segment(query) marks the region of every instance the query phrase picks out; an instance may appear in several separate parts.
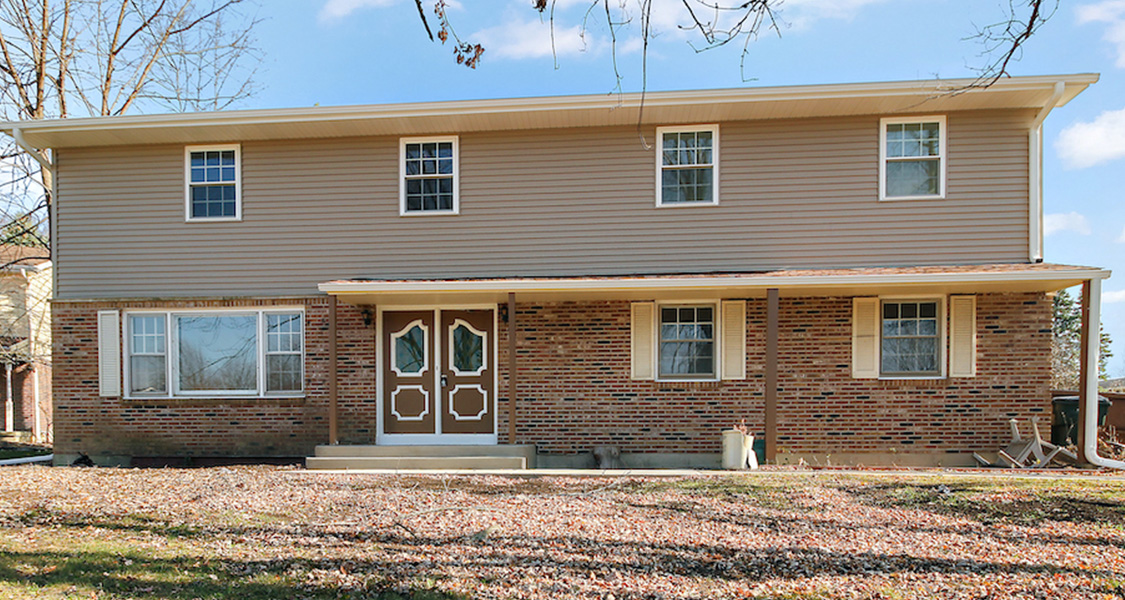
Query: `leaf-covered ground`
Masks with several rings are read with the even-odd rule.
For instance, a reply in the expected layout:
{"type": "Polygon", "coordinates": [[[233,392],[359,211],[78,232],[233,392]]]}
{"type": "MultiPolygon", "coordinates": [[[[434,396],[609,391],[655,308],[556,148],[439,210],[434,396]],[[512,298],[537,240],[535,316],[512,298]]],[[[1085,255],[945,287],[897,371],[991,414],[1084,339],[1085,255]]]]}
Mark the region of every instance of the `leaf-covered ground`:
{"type": "Polygon", "coordinates": [[[129,470],[26,467],[0,469],[0,598],[173,598],[311,598],[409,598],[435,600],[458,598],[1060,598],[1125,598],[1125,484],[1119,480],[1027,479],[785,472],[681,478],[513,478],[493,476],[412,476],[319,474],[274,467],[129,470]]]}

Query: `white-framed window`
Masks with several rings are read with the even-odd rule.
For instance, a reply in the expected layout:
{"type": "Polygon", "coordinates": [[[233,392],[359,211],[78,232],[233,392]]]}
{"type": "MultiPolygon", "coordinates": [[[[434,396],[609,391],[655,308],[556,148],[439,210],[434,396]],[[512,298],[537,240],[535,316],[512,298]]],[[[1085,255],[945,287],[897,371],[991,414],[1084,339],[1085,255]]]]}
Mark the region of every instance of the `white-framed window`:
{"type": "Polygon", "coordinates": [[[657,375],[659,379],[717,379],[716,308],[714,304],[683,305],[679,304],[659,304],[658,309],[658,338],[657,375]]]}
{"type": "Polygon", "coordinates": [[[445,137],[405,138],[400,139],[400,215],[457,214],[459,210],[459,181],[458,136],[446,136],[445,137]]]}
{"type": "Polygon", "coordinates": [[[880,311],[879,376],[889,378],[924,378],[945,376],[945,313],[944,300],[932,298],[922,299],[907,298],[903,299],[881,299],[880,311]]]}
{"type": "Polygon", "coordinates": [[[273,308],[258,310],[237,310],[130,311],[125,314],[125,365],[128,397],[293,396],[303,393],[304,371],[304,313],[302,309],[273,308]]]}
{"type": "Polygon", "coordinates": [[[883,118],[880,123],[880,200],[911,199],[933,199],[945,197],[946,183],[946,120],[944,115],[932,116],[883,118]]]}
{"type": "Polygon", "coordinates": [[[214,146],[185,146],[185,216],[187,221],[239,221],[242,215],[240,145],[216,145],[214,146]]]}
{"type": "Polygon", "coordinates": [[[719,192],[718,182],[719,146],[719,129],[717,124],[665,127],[657,127],[656,178],[656,206],[661,207],[672,207],[710,205],[718,204],[719,192]]]}

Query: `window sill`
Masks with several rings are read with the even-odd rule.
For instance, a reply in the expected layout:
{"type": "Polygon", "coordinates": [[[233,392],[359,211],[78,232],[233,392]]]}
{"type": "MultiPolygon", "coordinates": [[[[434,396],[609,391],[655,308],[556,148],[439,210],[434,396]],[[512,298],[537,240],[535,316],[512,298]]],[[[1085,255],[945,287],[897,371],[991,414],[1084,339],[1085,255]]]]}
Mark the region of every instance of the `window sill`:
{"type": "Polygon", "coordinates": [[[186,218],[185,223],[201,223],[224,222],[241,222],[243,218],[239,217],[216,217],[194,218],[186,218]]]}
{"type": "Polygon", "coordinates": [[[715,206],[719,205],[719,201],[714,201],[712,202],[693,202],[671,203],[657,203],[655,208],[691,208],[715,206]]]}
{"type": "Polygon", "coordinates": [[[445,211],[439,211],[436,210],[432,211],[412,211],[410,212],[400,211],[400,217],[416,217],[439,216],[455,216],[459,215],[459,210],[445,211]]]}
{"type": "Polygon", "coordinates": [[[307,398],[305,394],[288,396],[188,396],[130,397],[122,397],[122,401],[133,405],[160,404],[238,404],[243,403],[259,405],[264,404],[303,404],[307,398]]]}
{"type": "Polygon", "coordinates": [[[893,202],[900,201],[923,200],[941,200],[945,199],[945,195],[929,195],[925,196],[907,196],[885,197],[880,197],[879,201],[888,201],[893,202]]]}

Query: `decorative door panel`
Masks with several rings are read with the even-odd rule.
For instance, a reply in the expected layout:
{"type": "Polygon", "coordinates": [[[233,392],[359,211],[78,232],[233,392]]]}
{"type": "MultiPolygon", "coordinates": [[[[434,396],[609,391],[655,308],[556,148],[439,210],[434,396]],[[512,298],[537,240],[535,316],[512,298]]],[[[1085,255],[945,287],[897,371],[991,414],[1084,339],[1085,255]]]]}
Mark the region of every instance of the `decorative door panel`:
{"type": "Polygon", "coordinates": [[[494,434],[495,411],[493,350],[493,312],[489,310],[442,310],[441,315],[441,389],[440,393],[441,433],[470,434],[494,434]]]}
{"type": "Polygon", "coordinates": [[[434,315],[433,311],[410,311],[406,312],[387,312],[383,314],[383,425],[385,433],[433,434],[438,432],[437,427],[436,353],[434,315]]]}

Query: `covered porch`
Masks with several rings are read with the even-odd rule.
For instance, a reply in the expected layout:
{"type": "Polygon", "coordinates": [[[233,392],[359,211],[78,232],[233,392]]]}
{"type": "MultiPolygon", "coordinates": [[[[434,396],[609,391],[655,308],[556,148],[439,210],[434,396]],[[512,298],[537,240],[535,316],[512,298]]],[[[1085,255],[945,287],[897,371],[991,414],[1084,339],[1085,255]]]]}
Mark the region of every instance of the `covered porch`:
{"type": "MultiPolygon", "coordinates": [[[[1049,293],[1082,284],[1085,322],[1096,322],[1101,283],[1108,271],[1046,263],[615,277],[331,281],[318,286],[329,295],[328,376],[328,438],[317,456],[347,457],[348,453],[400,457],[433,455],[429,464],[448,469],[463,457],[520,456],[524,466],[592,467],[590,451],[602,446],[620,449],[624,467],[718,467],[719,431],[742,424],[764,441],[764,459],[773,464],[835,460],[839,464],[960,465],[1003,433],[1007,419],[1050,413],[1044,365],[1049,369],[1049,293]],[[351,417],[340,406],[338,302],[360,312],[374,339],[374,433],[366,443],[353,437],[341,444],[340,429],[351,417]],[[671,342],[660,336],[667,307],[714,307],[710,377],[670,377],[662,354],[671,342]],[[880,341],[891,310],[934,310],[937,370],[921,375],[887,375],[891,343],[880,341]],[[419,380],[395,363],[396,340],[426,339],[433,365],[416,365],[419,380]],[[454,356],[457,343],[480,355],[479,362],[454,356]]],[[[1084,396],[1096,396],[1097,340],[1084,346],[1084,396]]],[[[1091,446],[1086,427],[1080,445],[1091,446]]]]}

